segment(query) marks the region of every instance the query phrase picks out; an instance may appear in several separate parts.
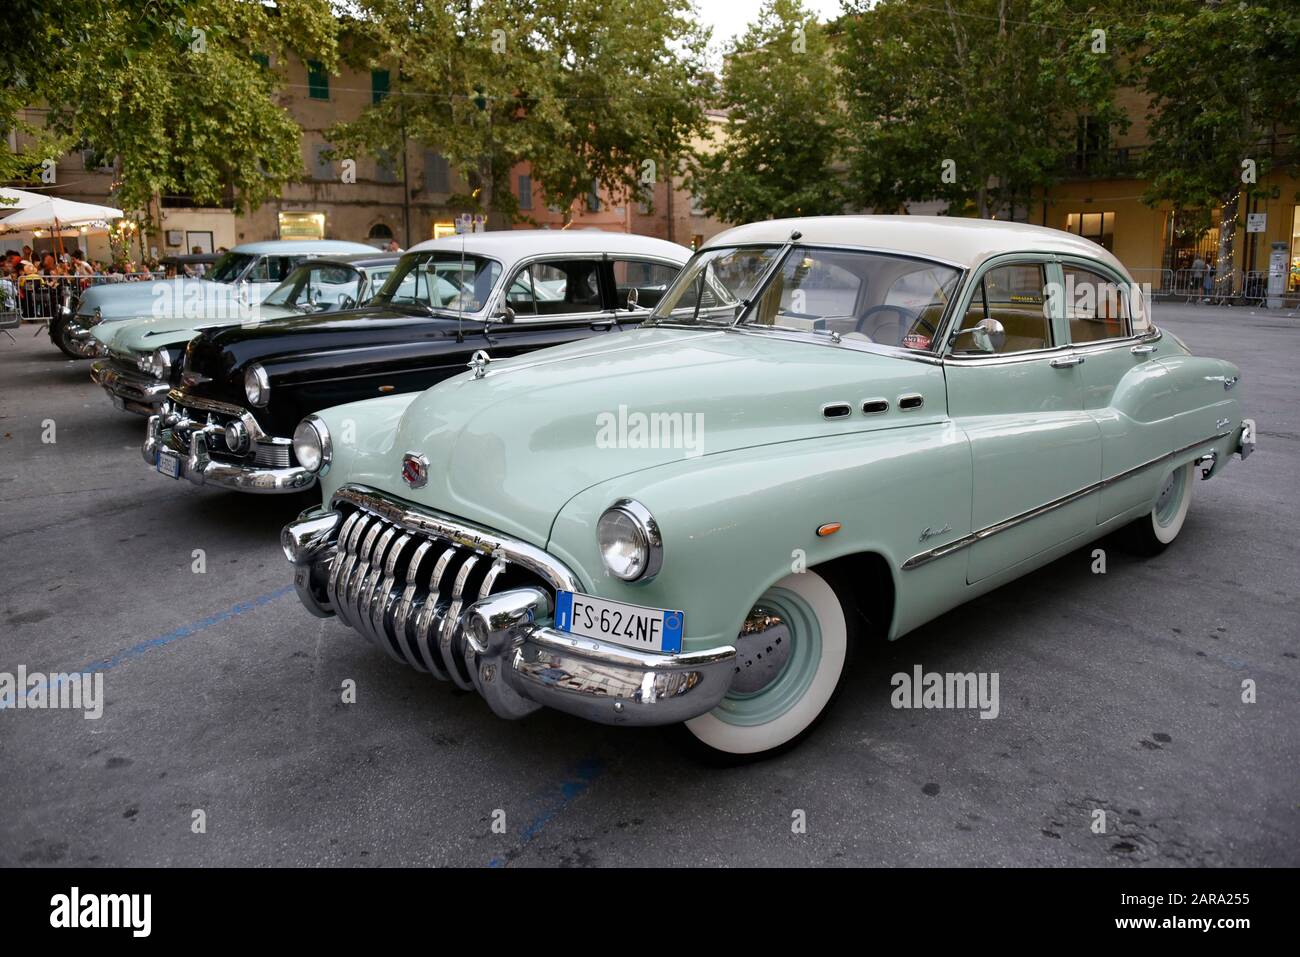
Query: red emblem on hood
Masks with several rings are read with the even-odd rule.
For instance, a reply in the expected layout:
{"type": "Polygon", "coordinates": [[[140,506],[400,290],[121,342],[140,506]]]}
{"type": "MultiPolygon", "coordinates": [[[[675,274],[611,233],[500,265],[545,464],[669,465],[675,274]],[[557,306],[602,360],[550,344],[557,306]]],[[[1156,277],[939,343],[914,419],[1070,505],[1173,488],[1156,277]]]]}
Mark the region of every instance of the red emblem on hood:
{"type": "Polygon", "coordinates": [[[428,460],[424,455],[413,452],[407,452],[403,457],[401,473],[403,481],[411,488],[420,488],[426,485],[428,478],[428,460]]]}

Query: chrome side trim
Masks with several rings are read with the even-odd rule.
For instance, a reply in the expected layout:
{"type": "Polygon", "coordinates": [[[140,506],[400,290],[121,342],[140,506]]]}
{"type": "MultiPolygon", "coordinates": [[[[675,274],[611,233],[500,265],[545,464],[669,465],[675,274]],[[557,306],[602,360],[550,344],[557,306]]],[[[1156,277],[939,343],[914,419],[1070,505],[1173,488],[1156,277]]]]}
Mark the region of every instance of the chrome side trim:
{"type": "Polygon", "coordinates": [[[400,526],[404,531],[421,533],[444,539],[455,545],[484,556],[504,558],[507,562],[518,565],[539,576],[557,590],[582,591],[578,577],[544,550],[465,521],[431,511],[419,510],[383,492],[366,486],[349,484],[337,490],[331,500],[334,505],[343,502],[400,526]]]}
{"type": "Polygon", "coordinates": [[[1144,470],[1204,445],[1231,435],[1231,431],[1224,431],[1185,446],[1147,461],[1108,478],[1084,487],[1059,498],[973,532],[960,538],[915,555],[905,561],[900,567],[904,570],[910,570],[962,550],[978,542],[1072,503],[1086,496],[1124,480],[1144,470]]]}

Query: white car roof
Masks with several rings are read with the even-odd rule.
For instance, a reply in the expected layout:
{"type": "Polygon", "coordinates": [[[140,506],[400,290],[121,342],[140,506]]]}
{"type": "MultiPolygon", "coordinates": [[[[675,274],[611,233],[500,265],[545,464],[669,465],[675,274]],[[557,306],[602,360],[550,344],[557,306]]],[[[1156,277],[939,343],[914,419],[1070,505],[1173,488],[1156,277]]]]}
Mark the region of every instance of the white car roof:
{"type": "Polygon", "coordinates": [[[650,237],[591,229],[577,230],[533,230],[502,230],[451,236],[425,241],[410,247],[406,253],[433,250],[448,250],[460,252],[463,246],[465,253],[483,255],[500,261],[507,269],[518,261],[531,256],[550,253],[640,255],[652,256],[683,264],[689,259],[692,250],[678,244],[650,237]]]}
{"type": "Polygon", "coordinates": [[[1031,252],[1075,255],[1102,261],[1131,279],[1121,262],[1100,245],[1076,235],[1056,229],[1014,222],[943,216],[884,215],[857,215],[795,218],[757,222],[726,230],[707,241],[702,248],[757,243],[783,243],[798,229],[801,244],[856,246],[932,258],[969,268],[976,267],[989,258],[1006,253],[1031,252]]]}

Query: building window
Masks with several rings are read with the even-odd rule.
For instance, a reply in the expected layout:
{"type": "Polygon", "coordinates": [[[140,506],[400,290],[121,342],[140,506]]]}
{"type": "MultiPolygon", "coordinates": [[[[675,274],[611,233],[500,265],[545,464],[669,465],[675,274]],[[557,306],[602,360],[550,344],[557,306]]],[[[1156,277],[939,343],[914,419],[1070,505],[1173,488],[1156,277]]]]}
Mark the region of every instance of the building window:
{"type": "Polygon", "coordinates": [[[388,70],[373,69],[371,72],[372,88],[372,103],[377,104],[388,95],[390,88],[390,75],[388,70]]]}
{"type": "Polygon", "coordinates": [[[311,174],[313,179],[320,180],[330,180],[334,178],[334,168],[332,160],[327,155],[332,147],[327,143],[313,144],[313,160],[311,174]]]}
{"type": "Polygon", "coordinates": [[[368,235],[369,242],[382,248],[386,246],[390,240],[394,238],[391,228],[382,221],[373,225],[370,229],[368,235]]]}
{"type": "Polygon", "coordinates": [[[253,61],[259,64],[264,69],[269,69],[270,65],[270,56],[264,53],[254,52],[252,56],[253,61]]]}
{"type": "Polygon", "coordinates": [[[308,91],[310,99],[329,100],[329,79],[322,62],[310,59],[307,63],[308,73],[308,91]]]}
{"type": "Polygon", "coordinates": [[[450,193],[450,167],[447,158],[434,151],[425,151],[425,191],[436,193],[450,193]]]}
{"type": "Polygon", "coordinates": [[[693,216],[705,216],[706,212],[703,205],[702,199],[692,193],[690,200],[690,214],[693,216]]]}
{"type": "Polygon", "coordinates": [[[1113,250],[1114,226],[1115,212],[1098,212],[1096,213],[1072,213],[1067,216],[1066,231],[1094,241],[1109,251],[1113,250]]]}
{"type": "Polygon", "coordinates": [[[599,194],[599,185],[598,181],[593,180],[586,202],[588,212],[597,213],[601,211],[601,202],[599,194]]]}
{"type": "Polygon", "coordinates": [[[325,217],[323,213],[317,212],[280,212],[278,216],[279,232],[279,238],[283,240],[319,240],[324,238],[324,227],[325,217]]]}
{"type": "Polygon", "coordinates": [[[520,209],[528,210],[532,208],[532,187],[530,175],[525,174],[518,177],[518,203],[520,209]]]}
{"type": "Polygon", "coordinates": [[[386,151],[379,151],[376,158],[376,179],[382,183],[395,183],[397,178],[395,157],[386,151]]]}

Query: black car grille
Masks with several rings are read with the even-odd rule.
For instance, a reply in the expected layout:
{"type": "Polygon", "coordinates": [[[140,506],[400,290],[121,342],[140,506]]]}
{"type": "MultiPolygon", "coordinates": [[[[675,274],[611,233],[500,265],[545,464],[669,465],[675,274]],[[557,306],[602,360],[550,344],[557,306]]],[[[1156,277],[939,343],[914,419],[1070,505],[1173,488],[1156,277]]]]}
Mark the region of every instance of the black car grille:
{"type": "Polygon", "coordinates": [[[327,583],[328,598],[337,616],[398,660],[471,690],[474,685],[466,662],[461,613],[474,602],[494,593],[529,584],[544,589],[554,598],[555,589],[533,571],[513,563],[492,552],[422,530],[406,528],[363,508],[340,506],[343,517],[327,583]]]}

